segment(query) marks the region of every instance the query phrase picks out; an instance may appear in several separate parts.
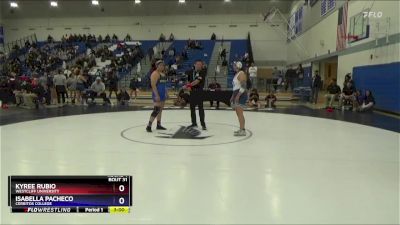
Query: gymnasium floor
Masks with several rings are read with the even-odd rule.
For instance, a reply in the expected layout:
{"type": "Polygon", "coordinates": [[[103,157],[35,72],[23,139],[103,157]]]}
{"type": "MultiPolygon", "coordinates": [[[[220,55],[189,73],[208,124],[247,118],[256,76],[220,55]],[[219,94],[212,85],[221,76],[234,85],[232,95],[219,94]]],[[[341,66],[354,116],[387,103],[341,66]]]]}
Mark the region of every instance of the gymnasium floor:
{"type": "MultiPolygon", "coordinates": [[[[150,134],[144,132],[144,126],[151,111],[132,107],[123,108],[95,106],[91,107],[67,107],[30,112],[21,110],[14,113],[2,112],[1,117],[1,197],[1,222],[5,224],[47,224],[86,223],[94,224],[171,223],[238,223],[242,224],[269,223],[285,224],[290,223],[325,223],[392,224],[399,223],[399,119],[378,114],[358,114],[351,112],[337,112],[329,114],[322,110],[313,110],[301,106],[277,110],[273,113],[246,111],[248,137],[233,137],[232,133],[236,128],[237,123],[234,112],[227,110],[207,110],[206,114],[209,131],[201,134],[209,137],[201,140],[162,138],[165,134],[154,133],[150,134]],[[7,193],[4,182],[8,175],[116,175],[133,175],[133,206],[130,215],[66,214],[62,215],[26,214],[10,214],[5,197],[7,193]]],[[[165,125],[172,134],[181,126],[189,125],[189,111],[169,109],[163,115],[165,125]]]]}

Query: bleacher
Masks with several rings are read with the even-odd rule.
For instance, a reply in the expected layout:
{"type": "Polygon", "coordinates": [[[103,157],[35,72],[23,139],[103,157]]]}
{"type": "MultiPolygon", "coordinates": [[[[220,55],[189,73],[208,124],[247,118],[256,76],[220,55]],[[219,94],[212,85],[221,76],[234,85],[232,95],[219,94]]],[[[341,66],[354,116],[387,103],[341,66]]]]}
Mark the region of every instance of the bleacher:
{"type": "MultiPolygon", "coordinates": [[[[44,50],[49,54],[56,52],[56,46],[62,45],[63,46],[78,46],[77,52],[74,58],[80,55],[85,53],[87,51],[87,47],[85,43],[84,42],[80,42],[66,43],[57,42],[49,43],[44,41],[42,42],[37,42],[37,47],[42,51],[44,50]]],[[[25,63],[23,63],[21,69],[21,74],[30,76],[31,72],[25,63]]],[[[54,71],[58,69],[62,66],[62,60],[59,61],[59,62],[53,65],[50,69],[50,71],[54,71]]],[[[19,58],[21,62],[25,62],[28,53],[27,51],[23,54],[19,55],[19,58]]],[[[67,63],[73,59],[69,60],[66,60],[67,63]]],[[[92,43],[92,47],[95,46],[92,43]]]]}
{"type": "MultiPolygon", "coordinates": [[[[154,40],[138,40],[140,41],[136,41],[141,43],[140,48],[145,58],[147,57],[149,49],[150,49],[157,45],[158,43],[158,41],[154,40]]],[[[130,74],[132,73],[132,71],[135,67],[135,65],[132,65],[134,66],[129,69],[131,70],[126,71],[126,70],[118,72],[118,76],[120,80],[124,80],[126,78],[128,79],[130,74]]],[[[115,54],[119,54],[122,53],[116,50],[114,52],[114,56],[115,54]]],[[[130,81],[126,81],[128,82],[130,81]]]]}
{"type": "Polygon", "coordinates": [[[214,48],[215,42],[210,40],[200,40],[202,44],[203,48],[202,50],[196,49],[189,49],[188,54],[188,59],[189,60],[185,61],[184,66],[185,67],[188,69],[190,69],[193,65],[196,60],[200,60],[204,61],[207,65],[209,64],[211,55],[214,48]]]}
{"type": "Polygon", "coordinates": [[[247,40],[229,40],[231,43],[230,56],[228,62],[228,71],[227,82],[228,88],[232,88],[232,81],[235,75],[235,71],[233,71],[233,67],[231,65],[232,62],[238,60],[237,58],[236,60],[236,54],[239,58],[240,59],[247,51],[248,53],[247,44],[247,40]]]}
{"type": "MultiPolygon", "coordinates": [[[[201,42],[203,49],[188,49],[188,59],[183,62],[181,67],[177,69],[177,74],[182,74],[191,69],[195,61],[199,59],[204,61],[207,65],[209,64],[211,55],[214,48],[215,42],[210,40],[198,40],[201,42]]],[[[176,51],[176,55],[180,55],[184,49],[187,43],[187,40],[175,40],[167,49],[163,49],[167,52],[166,53],[163,58],[167,66],[171,60],[174,61],[174,57],[168,55],[168,51],[174,47],[176,51]]],[[[146,79],[142,79],[142,86],[147,86],[146,79]]],[[[167,85],[170,88],[174,86],[173,82],[168,82],[167,85]]],[[[154,43],[158,44],[158,41],[146,41],[155,45],[154,43]]],[[[149,71],[146,72],[146,77],[149,77],[149,71]]],[[[147,50],[145,53],[147,54],[147,50]]]]}

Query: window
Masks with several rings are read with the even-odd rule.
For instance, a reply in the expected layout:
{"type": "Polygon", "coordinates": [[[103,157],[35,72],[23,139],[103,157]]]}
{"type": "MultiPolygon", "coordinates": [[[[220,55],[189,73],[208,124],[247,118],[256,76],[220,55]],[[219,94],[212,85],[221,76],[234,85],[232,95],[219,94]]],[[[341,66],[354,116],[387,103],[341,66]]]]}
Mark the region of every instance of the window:
{"type": "Polygon", "coordinates": [[[296,22],[295,33],[298,34],[302,32],[302,24],[303,20],[302,22],[303,16],[303,7],[300,7],[298,11],[296,13],[296,22]]]}
{"type": "Polygon", "coordinates": [[[303,13],[303,7],[301,6],[294,14],[293,13],[289,19],[288,34],[288,40],[296,38],[295,37],[295,36],[302,32],[303,13]]]}
{"type": "Polygon", "coordinates": [[[326,14],[330,12],[335,8],[336,4],[336,0],[321,0],[321,16],[325,16],[326,14]]]}

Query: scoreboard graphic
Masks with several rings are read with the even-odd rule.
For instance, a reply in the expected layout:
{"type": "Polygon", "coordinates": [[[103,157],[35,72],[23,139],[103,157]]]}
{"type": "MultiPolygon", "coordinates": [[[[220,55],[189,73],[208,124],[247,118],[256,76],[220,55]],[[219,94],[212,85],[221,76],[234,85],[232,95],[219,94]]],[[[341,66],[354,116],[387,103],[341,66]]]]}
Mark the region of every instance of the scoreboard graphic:
{"type": "Polygon", "coordinates": [[[129,213],[132,205],[132,176],[8,176],[8,203],[12,213],[129,213]]]}

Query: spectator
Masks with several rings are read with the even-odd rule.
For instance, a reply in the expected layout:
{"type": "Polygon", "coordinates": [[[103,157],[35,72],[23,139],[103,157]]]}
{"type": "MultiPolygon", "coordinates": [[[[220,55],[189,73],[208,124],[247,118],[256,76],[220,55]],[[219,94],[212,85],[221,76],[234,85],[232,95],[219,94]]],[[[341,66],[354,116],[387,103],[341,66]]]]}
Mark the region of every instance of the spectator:
{"type": "Polygon", "coordinates": [[[296,71],[291,67],[293,66],[289,66],[285,74],[285,82],[286,80],[285,85],[286,83],[285,87],[285,91],[287,91],[289,86],[290,86],[292,91],[293,91],[294,87],[294,85],[296,78],[295,78],[297,74],[296,75],[296,71]]]}
{"type": "Polygon", "coordinates": [[[162,32],[159,38],[160,43],[161,42],[165,42],[166,40],[166,38],[164,34],[162,32]]]}
{"type": "Polygon", "coordinates": [[[15,97],[16,106],[20,106],[23,102],[23,91],[21,82],[19,80],[15,78],[11,78],[9,82],[9,83],[13,90],[13,93],[15,97]]]}
{"type": "Polygon", "coordinates": [[[317,104],[319,91],[322,86],[321,76],[319,75],[319,71],[317,70],[316,69],[315,74],[312,80],[311,89],[311,97],[310,102],[316,104],[317,104]]]}
{"type": "Polygon", "coordinates": [[[37,99],[38,99],[36,94],[32,92],[32,90],[30,87],[29,89],[25,89],[23,93],[23,106],[29,109],[32,109],[37,108],[37,99]]]}
{"type": "Polygon", "coordinates": [[[170,42],[173,42],[175,39],[174,35],[172,34],[174,33],[171,33],[169,39],[170,42]]]}
{"type": "Polygon", "coordinates": [[[151,62],[153,60],[154,54],[154,49],[153,48],[149,48],[147,53],[149,56],[149,61],[151,62]]]}
{"type": "Polygon", "coordinates": [[[25,43],[25,48],[28,49],[31,47],[31,44],[28,39],[25,43]]]}
{"type": "Polygon", "coordinates": [[[65,98],[66,90],[67,83],[65,75],[64,74],[63,75],[61,70],[58,70],[58,74],[55,75],[53,79],[54,86],[57,94],[57,100],[58,104],[61,104],[61,101],[60,96],[62,99],[62,104],[66,103],[65,102],[65,98]]]}
{"type": "MultiPolygon", "coordinates": [[[[217,82],[215,78],[214,78],[213,82],[209,84],[208,88],[210,92],[211,91],[221,91],[221,85],[217,82]]],[[[216,102],[217,106],[216,104],[216,109],[219,109],[220,102],[218,101],[216,102]]],[[[215,102],[211,101],[210,102],[210,106],[213,107],[213,103],[215,102]]]]}
{"type": "Polygon", "coordinates": [[[134,93],[134,98],[136,101],[138,89],[139,83],[139,81],[137,77],[135,75],[130,81],[130,97],[132,97],[132,93],[134,93]]]}
{"type": "Polygon", "coordinates": [[[51,94],[49,89],[46,85],[40,84],[33,90],[33,93],[37,95],[38,101],[38,103],[43,104],[50,105],[51,101],[51,94]]]}
{"type": "Polygon", "coordinates": [[[128,34],[127,34],[124,40],[126,42],[130,42],[131,40],[131,36],[128,34]]]}
{"type": "Polygon", "coordinates": [[[173,45],[169,50],[168,55],[171,57],[175,57],[176,51],[175,47],[173,45]]]}
{"type": "Polygon", "coordinates": [[[90,89],[86,91],[84,98],[85,98],[85,102],[87,103],[87,98],[91,98],[93,104],[95,102],[94,99],[98,97],[100,97],[103,99],[104,103],[104,105],[107,104],[111,104],[110,100],[107,97],[105,91],[105,85],[102,81],[100,77],[97,77],[90,87],[90,89]]]}
{"type": "Polygon", "coordinates": [[[194,49],[197,49],[202,50],[203,49],[202,44],[200,41],[196,40],[195,42],[194,40],[194,49]]]}
{"type": "Polygon", "coordinates": [[[266,103],[265,107],[268,108],[276,108],[275,102],[277,101],[277,98],[271,90],[268,95],[267,95],[265,99],[266,103]]]}
{"type": "Polygon", "coordinates": [[[45,72],[44,76],[47,78],[47,85],[49,89],[51,97],[51,104],[56,104],[55,102],[57,98],[57,91],[54,84],[54,76],[49,73],[45,72]]]}
{"type": "Polygon", "coordinates": [[[243,64],[245,64],[248,68],[250,61],[250,56],[248,52],[246,52],[243,57],[242,60],[243,64]]]}
{"type": "Polygon", "coordinates": [[[127,105],[129,104],[130,96],[127,91],[123,88],[124,89],[120,89],[117,94],[117,99],[118,105],[127,105]]]}
{"type": "Polygon", "coordinates": [[[360,105],[362,105],[364,100],[364,96],[362,95],[360,90],[356,90],[354,94],[354,98],[355,98],[353,106],[353,111],[357,111],[359,109],[360,105]]]}
{"type": "Polygon", "coordinates": [[[256,88],[253,88],[250,93],[249,96],[248,104],[250,107],[257,108],[257,109],[260,108],[260,104],[259,101],[260,97],[256,88]]]}
{"type": "Polygon", "coordinates": [[[345,80],[343,84],[343,86],[344,88],[347,84],[348,83],[350,82],[352,86],[353,88],[354,86],[354,90],[356,88],[355,85],[354,81],[352,80],[351,73],[347,73],[345,76],[345,80]]]}
{"type": "Polygon", "coordinates": [[[76,78],[75,74],[70,74],[68,79],[67,80],[67,90],[69,91],[69,95],[71,99],[71,103],[74,104],[75,104],[76,97],[77,83],[77,76],[76,78]]]}
{"type": "Polygon", "coordinates": [[[77,77],[76,91],[76,95],[77,99],[81,104],[84,103],[83,99],[83,95],[85,88],[85,84],[87,81],[87,79],[82,73],[78,72],[77,77]]]}
{"type": "Polygon", "coordinates": [[[339,97],[341,90],[337,83],[336,79],[332,79],[330,83],[327,88],[328,93],[325,95],[326,101],[325,107],[328,108],[332,108],[334,100],[339,97]]]}
{"type": "Polygon", "coordinates": [[[248,69],[249,74],[251,83],[251,85],[253,88],[257,88],[257,70],[258,70],[257,68],[254,64],[254,62],[252,62],[250,67],[248,69]]]}
{"type": "Polygon", "coordinates": [[[372,111],[373,108],[375,104],[375,100],[373,96],[371,91],[370,90],[366,90],[365,92],[365,96],[363,100],[362,105],[360,106],[358,110],[361,112],[372,111]]]}
{"type": "Polygon", "coordinates": [[[345,101],[350,103],[353,107],[354,109],[355,100],[356,100],[354,95],[355,93],[355,88],[352,83],[351,80],[348,80],[348,81],[342,90],[342,92],[339,98],[339,108],[343,108],[341,109],[344,110],[344,108],[343,104],[345,101]]]}
{"type": "Polygon", "coordinates": [[[53,43],[54,41],[53,37],[50,35],[48,35],[47,42],[49,43],[53,43]]]}
{"type": "Polygon", "coordinates": [[[111,42],[111,38],[108,33],[105,38],[104,42],[109,43],[111,42]]]}
{"type": "Polygon", "coordinates": [[[189,102],[190,95],[187,92],[186,94],[182,88],[177,95],[177,99],[174,101],[174,105],[176,106],[180,106],[182,108],[186,106],[189,102]]]}
{"type": "Polygon", "coordinates": [[[16,92],[15,91],[16,102],[17,106],[22,106],[31,109],[36,108],[36,104],[37,96],[36,94],[32,93],[32,86],[29,80],[24,78],[22,83],[21,84],[20,91],[16,92]]]}
{"type": "Polygon", "coordinates": [[[119,39],[118,38],[115,33],[114,35],[113,33],[112,40],[113,44],[114,43],[118,42],[119,39]]]}
{"type": "Polygon", "coordinates": [[[118,80],[119,80],[116,74],[116,71],[113,71],[109,73],[108,82],[109,80],[109,97],[110,99],[112,94],[114,91],[116,96],[117,95],[118,87],[118,80]]]}
{"type": "Polygon", "coordinates": [[[12,88],[7,78],[3,78],[0,82],[0,95],[1,107],[4,108],[8,108],[8,104],[9,102],[13,102],[14,98],[14,96],[12,88]]]}
{"type": "Polygon", "coordinates": [[[272,73],[272,81],[273,87],[276,93],[278,85],[278,81],[281,76],[281,72],[279,71],[277,67],[274,67],[272,73]]]}
{"type": "Polygon", "coordinates": [[[183,60],[188,60],[188,55],[187,48],[183,48],[185,49],[182,51],[182,56],[183,60]]]}
{"type": "Polygon", "coordinates": [[[221,51],[220,56],[222,61],[226,61],[226,58],[227,52],[225,48],[221,51]]]}
{"type": "Polygon", "coordinates": [[[296,84],[297,82],[296,86],[299,87],[303,86],[304,73],[304,69],[303,69],[301,64],[299,64],[297,69],[296,72],[296,77],[297,81],[296,84]]]}
{"type": "Polygon", "coordinates": [[[216,34],[214,33],[212,33],[211,38],[211,40],[215,41],[216,39],[216,34]]]}
{"type": "Polygon", "coordinates": [[[141,74],[142,66],[141,68],[141,63],[139,60],[138,63],[136,65],[136,75],[140,75],[141,74]]]}

